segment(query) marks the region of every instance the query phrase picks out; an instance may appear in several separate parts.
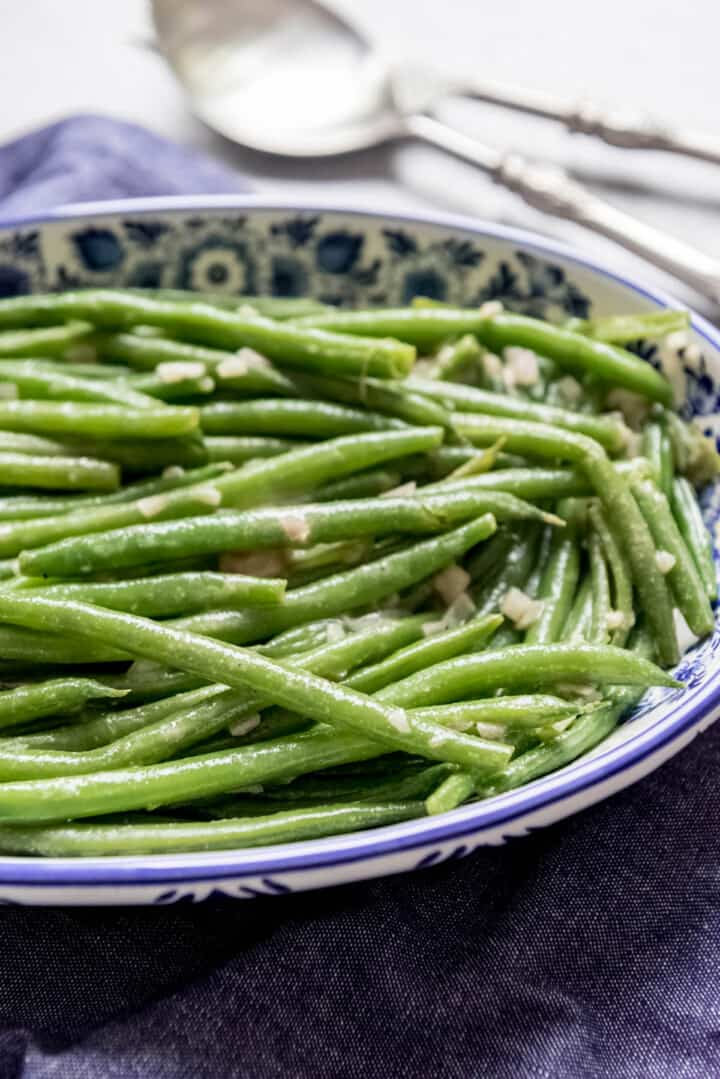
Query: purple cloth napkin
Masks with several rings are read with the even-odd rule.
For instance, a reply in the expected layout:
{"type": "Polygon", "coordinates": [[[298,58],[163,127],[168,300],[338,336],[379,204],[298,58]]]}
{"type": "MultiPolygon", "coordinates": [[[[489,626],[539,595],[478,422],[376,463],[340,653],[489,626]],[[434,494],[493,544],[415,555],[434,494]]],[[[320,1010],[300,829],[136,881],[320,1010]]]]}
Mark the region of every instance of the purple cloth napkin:
{"type": "Polygon", "coordinates": [[[47,209],[69,203],[156,195],[247,192],[248,186],[240,175],[207,157],[197,154],[131,123],[88,114],[61,121],[0,147],[0,217],[4,218],[47,209]]]}
{"type": "MultiPolygon", "coordinates": [[[[720,724],[654,774],[611,800],[552,828],[423,873],[284,898],[144,909],[46,910],[7,908],[0,914],[0,1079],[316,1079],[710,1079],[720,1073],[720,724]]],[[[231,173],[128,124],[91,117],[64,122],[0,149],[0,212],[25,212],[64,202],[130,195],[241,189],[242,181],[231,173]]]]}

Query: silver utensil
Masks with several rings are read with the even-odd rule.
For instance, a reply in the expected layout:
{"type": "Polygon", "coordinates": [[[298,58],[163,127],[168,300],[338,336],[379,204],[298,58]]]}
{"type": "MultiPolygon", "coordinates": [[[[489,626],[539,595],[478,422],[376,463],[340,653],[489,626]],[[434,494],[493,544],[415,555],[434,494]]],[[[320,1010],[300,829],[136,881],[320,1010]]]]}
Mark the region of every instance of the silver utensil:
{"type": "Polygon", "coordinates": [[[720,304],[720,262],[609,205],[556,168],[529,162],[517,154],[501,152],[443,123],[431,114],[433,101],[448,88],[442,81],[411,68],[395,68],[356,28],[314,0],[152,0],[152,8],[159,47],[184,88],[197,115],[212,128],[234,142],[256,150],[292,157],[323,157],[351,152],[404,137],[421,139],[483,169],[497,183],[507,187],[536,209],[578,223],[623,245],[720,304]]]}

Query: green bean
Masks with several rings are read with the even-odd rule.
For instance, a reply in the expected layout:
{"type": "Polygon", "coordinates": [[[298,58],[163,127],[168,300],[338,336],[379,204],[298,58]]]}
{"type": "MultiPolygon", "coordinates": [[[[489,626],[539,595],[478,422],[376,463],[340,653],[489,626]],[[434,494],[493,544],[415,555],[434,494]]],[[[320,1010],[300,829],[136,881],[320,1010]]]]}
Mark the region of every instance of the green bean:
{"type": "Polygon", "coordinates": [[[524,588],[537,556],[538,546],[538,532],[536,528],[532,528],[523,533],[508,537],[511,545],[505,558],[495,572],[483,572],[481,568],[475,567],[476,572],[472,574],[477,582],[473,588],[471,594],[480,614],[498,609],[506,593],[513,587],[524,588]]]}
{"type": "Polygon", "coordinates": [[[592,597],[592,612],[588,638],[591,643],[604,644],[608,641],[609,633],[608,619],[611,611],[610,588],[609,576],[600,538],[594,531],[589,538],[588,547],[591,575],[592,597]]]}
{"type": "Polygon", "coordinates": [[[76,351],[90,347],[93,331],[92,325],[87,322],[66,322],[62,325],[39,329],[20,329],[15,332],[0,332],[0,359],[7,357],[14,359],[20,357],[56,356],[73,355],[76,351]]]}
{"type": "Polygon", "coordinates": [[[652,422],[645,425],[642,438],[643,453],[650,463],[654,481],[666,495],[670,498],[673,478],[672,458],[668,439],[661,424],[652,422]]]}
{"type": "Polygon", "coordinates": [[[21,362],[3,361],[0,365],[0,381],[9,383],[16,388],[19,398],[117,404],[136,409],[156,408],[156,404],[150,397],[117,381],[98,381],[71,375],[61,369],[49,369],[29,361],[21,362]]]}
{"type": "Polygon", "coordinates": [[[17,432],[0,431],[0,452],[7,452],[51,457],[64,453],[64,444],[56,440],[46,438],[36,435],[17,432]]]}
{"type": "MultiPolygon", "coordinates": [[[[231,469],[228,464],[217,463],[193,470],[186,471],[175,465],[166,474],[141,482],[125,486],[114,492],[100,495],[60,497],[42,496],[37,495],[0,498],[0,521],[18,520],[55,514],[69,513],[79,508],[112,505],[147,497],[214,479],[231,469]]],[[[22,437],[16,435],[7,437],[22,437]]],[[[36,436],[21,436],[31,438],[36,436]]]]}
{"type": "Polygon", "coordinates": [[[443,406],[418,393],[413,393],[407,381],[395,383],[369,378],[335,378],[310,375],[295,375],[293,380],[300,391],[346,404],[363,406],[367,409],[421,426],[441,426],[447,429],[452,429],[451,417],[443,406]]]}
{"type": "Polygon", "coordinates": [[[313,839],[396,823],[424,815],[423,801],[375,803],[361,801],[355,803],[286,810],[263,816],[195,822],[158,823],[152,820],[142,824],[68,824],[44,828],[0,827],[0,848],[3,852],[66,857],[141,854],[220,850],[313,839]]]}
{"type": "Polygon", "coordinates": [[[124,361],[133,368],[154,372],[158,380],[170,386],[176,381],[192,376],[198,379],[209,376],[224,386],[247,392],[292,394],[294,390],[292,383],[262,356],[248,349],[237,352],[205,347],[156,336],[142,336],[138,334],[109,334],[98,338],[98,346],[103,355],[116,361],[124,361]]]}
{"type": "Polygon", "coordinates": [[[281,455],[293,449],[301,448],[301,444],[294,440],[272,437],[250,436],[206,436],[203,441],[207,451],[209,460],[215,462],[229,462],[237,466],[257,458],[267,458],[281,455]]]}
{"type": "Polygon", "coordinates": [[[146,441],[142,439],[86,440],[69,439],[65,442],[66,452],[100,457],[117,463],[129,472],[147,473],[170,467],[194,468],[205,465],[209,460],[200,431],[180,438],[154,439],[146,441]]]}
{"type": "Polygon", "coordinates": [[[34,433],[119,439],[138,437],[149,439],[174,437],[188,433],[196,428],[198,421],[195,409],[156,405],[146,409],[131,409],[117,405],[93,404],[82,402],[32,401],[0,400],[0,425],[3,429],[34,433]]]}
{"type": "MultiPolygon", "coordinates": [[[[94,347],[92,353],[85,362],[69,362],[65,360],[35,359],[31,361],[34,367],[57,373],[76,376],[80,378],[98,381],[119,381],[137,376],[131,368],[115,364],[101,364],[94,359],[94,347]]],[[[3,369],[0,365],[0,375],[3,369]]]]}
{"type": "Polygon", "coordinates": [[[306,621],[340,614],[372,604],[444,569],[477,543],[481,542],[494,532],[495,523],[492,515],[483,515],[452,531],[412,545],[377,560],[286,592],[284,603],[271,610],[238,612],[220,611],[190,617],[176,623],[180,628],[238,643],[254,641],[306,621]]]}
{"type": "Polygon", "coordinates": [[[425,801],[425,808],[428,815],[436,815],[440,813],[451,811],[468,799],[475,791],[476,783],[474,779],[469,773],[461,772],[454,775],[448,776],[425,801]]]}
{"type": "Polygon", "coordinates": [[[212,293],[166,288],[154,289],[130,289],[126,291],[170,302],[184,303],[197,301],[231,311],[252,306],[259,314],[278,320],[282,320],[312,314],[318,314],[329,309],[327,305],[307,297],[290,298],[247,295],[232,295],[225,293],[212,293]]]}
{"type": "Polygon", "coordinates": [[[555,407],[503,394],[486,391],[468,386],[410,376],[404,384],[420,393],[453,406],[465,412],[487,414],[511,419],[528,420],[554,425],[592,437],[611,452],[619,452],[627,443],[629,431],[621,421],[609,416],[594,416],[555,407]]]}
{"type": "Polygon", "coordinates": [[[633,491],[641,511],[651,531],[659,551],[666,552],[672,557],[673,563],[667,572],[668,579],[678,606],[692,631],[701,638],[713,632],[714,618],[704,585],[691,554],[674,519],[667,499],[650,481],[634,484],[633,491]]]}
{"type": "MultiPolygon", "coordinates": [[[[458,657],[416,673],[380,692],[379,700],[392,691],[392,703],[408,708],[451,702],[493,691],[500,687],[507,690],[524,689],[538,689],[563,683],[630,684],[677,686],[682,684],[650,662],[624,650],[613,647],[588,644],[551,644],[547,645],[517,645],[501,651],[490,650],[458,657]]],[[[4,593],[0,592],[0,610],[6,601],[4,593]]]]}
{"type": "Polygon", "coordinates": [[[190,613],[219,607],[272,606],[282,602],[285,590],[285,580],[208,572],[186,572],[110,582],[72,583],[55,583],[48,585],[36,578],[17,578],[12,587],[20,589],[29,589],[48,598],[75,599],[122,611],[158,618],[190,613]]]}
{"type": "Polygon", "coordinates": [[[12,727],[43,717],[69,713],[77,710],[89,700],[101,698],[120,698],[125,695],[125,691],[114,689],[94,679],[69,677],[22,685],[0,693],[0,728],[12,727]]]}
{"type": "Polygon", "coordinates": [[[610,522],[606,520],[598,505],[592,505],[589,512],[591,523],[600,540],[603,553],[611,572],[614,592],[613,607],[622,617],[620,624],[613,629],[610,635],[610,643],[622,647],[635,620],[633,601],[632,580],[630,570],[610,522]]]}
{"type": "Polygon", "coordinates": [[[542,456],[569,459],[582,468],[600,499],[608,516],[616,521],[632,569],[633,577],[656,642],[660,661],[669,666],[678,660],[678,652],[668,587],[655,561],[655,546],[646,521],[639,511],[628,485],[614,468],[599,444],[583,435],[553,428],[548,425],[469,415],[461,417],[457,413],[456,424],[459,431],[482,445],[506,436],[508,449],[542,456]]]}
{"type": "MultiPolygon", "coordinates": [[[[249,650],[232,647],[166,627],[131,615],[108,611],[86,604],[26,597],[15,594],[0,594],[0,616],[31,627],[39,623],[61,632],[79,633],[96,641],[111,641],[138,654],[149,656],[230,686],[248,687],[274,702],[297,710],[315,720],[355,732],[399,749],[483,771],[502,764],[512,755],[512,747],[465,736],[424,720],[411,723],[404,711],[304,671],[276,663],[249,650]]],[[[0,816],[4,797],[0,792],[0,816]]]]}
{"type": "Polygon", "coordinates": [[[172,372],[172,377],[168,378],[167,372],[133,375],[122,383],[131,387],[133,391],[144,394],[152,399],[168,402],[185,402],[197,398],[205,398],[214,393],[216,386],[214,379],[206,374],[200,374],[200,369],[193,366],[184,372],[180,369],[172,372]]]}
{"type": "Polygon", "coordinates": [[[522,694],[496,697],[409,710],[412,715],[421,714],[439,724],[466,730],[477,724],[489,724],[513,728],[534,728],[577,715],[579,708],[578,704],[549,694],[522,694]]]}
{"type": "Polygon", "coordinates": [[[668,309],[654,312],[639,314],[606,316],[591,320],[574,319],[569,321],[566,328],[611,344],[628,344],[643,339],[653,339],[662,338],[672,333],[684,331],[690,326],[690,317],[688,311],[668,309]]]}
{"type": "Polygon", "coordinates": [[[117,528],[105,533],[69,538],[35,551],[23,551],[20,560],[22,572],[30,576],[73,577],[109,569],[225,551],[251,551],[295,545],[308,546],[389,533],[423,534],[440,532],[464,520],[490,512],[500,518],[545,519],[545,512],[508,494],[468,490],[443,493],[434,493],[330,503],[308,503],[298,507],[272,507],[240,512],[228,510],[217,514],[117,528]]]}
{"type": "Polygon", "coordinates": [[[334,772],[299,777],[291,782],[264,788],[262,795],[250,796],[242,795],[199,805],[196,801],[191,808],[203,812],[210,812],[213,818],[243,815],[248,804],[255,804],[262,813],[267,812],[271,805],[278,802],[296,806],[328,803],[331,799],[343,802],[362,799],[371,801],[425,798],[442,780],[457,771],[453,765],[409,762],[395,764],[386,757],[377,759],[376,764],[384,763],[385,771],[378,774],[366,774],[339,769],[334,772]]]}
{"type": "Polygon", "coordinates": [[[559,640],[571,608],[579,577],[580,565],[580,554],[578,542],[573,535],[554,540],[538,586],[538,598],[544,606],[538,618],[528,629],[525,635],[525,643],[530,644],[549,644],[559,640]]]}
{"type": "Polygon", "coordinates": [[[473,333],[483,345],[497,353],[507,346],[524,347],[548,358],[561,367],[590,374],[612,385],[621,386],[668,406],[672,406],[672,389],[666,379],[646,362],[621,348],[526,316],[508,313],[486,316],[481,309],[400,308],[363,311],[338,311],[300,319],[294,324],[301,328],[315,328],[347,334],[357,333],[366,336],[394,337],[426,350],[441,344],[444,340],[460,334],[473,333]]]}
{"type": "MultiPolygon", "coordinates": [[[[103,663],[128,659],[126,654],[110,646],[96,645],[79,647],[76,641],[58,637],[51,633],[31,631],[15,626],[0,626],[0,660],[5,661],[43,665],[70,665],[103,663]]],[[[13,666],[13,676],[17,673],[13,666]]]]}
{"type": "Polygon", "coordinates": [[[346,336],[244,313],[213,308],[200,302],[184,304],[170,303],[112,290],[89,290],[18,297],[0,301],[0,326],[5,328],[46,324],[83,316],[102,329],[122,329],[138,325],[155,326],[177,338],[198,341],[220,348],[236,349],[247,346],[285,365],[329,373],[363,374],[381,377],[403,377],[410,369],[415,357],[414,349],[398,341],[346,336]]]}
{"type": "Polygon", "coordinates": [[[199,407],[200,426],[204,433],[212,435],[244,435],[257,434],[317,438],[328,438],[368,431],[381,431],[397,428],[399,423],[380,414],[320,401],[276,398],[245,401],[216,401],[199,407]]]}
{"type": "Polygon", "coordinates": [[[112,491],[118,488],[120,480],[117,466],[112,463],[87,457],[56,456],[52,457],[0,451],[0,485],[40,488],[46,489],[112,491]]]}
{"type": "Polygon", "coordinates": [[[679,416],[669,410],[663,414],[663,421],[672,446],[673,460],[676,471],[685,476],[696,488],[700,489],[709,483],[713,482],[720,472],[720,456],[717,451],[715,436],[707,436],[696,424],[683,422],[679,416]]]}
{"type": "Polygon", "coordinates": [[[366,471],[345,479],[330,482],[324,485],[315,492],[315,498],[319,501],[331,501],[373,497],[390,491],[401,484],[402,477],[399,471],[379,468],[366,471]]]}
{"type": "Polygon", "coordinates": [[[488,615],[470,621],[456,628],[433,634],[425,639],[409,645],[377,664],[362,669],[345,681],[349,687],[367,693],[372,693],[427,666],[432,665],[466,652],[475,650],[486,642],[502,622],[502,617],[498,615],[488,615]]]}
{"type": "Polygon", "coordinates": [[[50,518],[0,524],[0,555],[9,555],[67,537],[120,528],[152,519],[156,520],[207,512],[208,506],[220,504],[234,506],[250,506],[307,491],[333,477],[340,477],[407,453],[432,448],[442,439],[442,430],[434,428],[408,428],[403,430],[353,436],[303,448],[274,459],[250,462],[242,468],[222,476],[211,485],[203,483],[172,492],[149,503],[142,499],[123,504],[82,509],[58,519],[50,518]]]}
{"type": "MultiPolygon", "coordinates": [[[[589,576],[585,576],[581,581],[574,602],[562,631],[561,640],[568,643],[578,642],[584,640],[588,642],[589,638],[593,607],[592,584],[589,576]]],[[[610,643],[620,645],[615,640],[610,643]]]]}
{"type": "Polygon", "coordinates": [[[694,492],[689,482],[683,477],[676,477],[673,482],[672,506],[675,520],[692,555],[709,599],[713,602],[717,597],[717,576],[713,556],[712,540],[703,520],[694,492]]]}
{"type": "MultiPolygon", "coordinates": [[[[108,711],[83,721],[40,733],[0,740],[0,753],[6,749],[12,749],[84,752],[102,747],[148,727],[175,714],[189,711],[227,691],[225,687],[216,685],[204,685],[132,708],[108,711]]],[[[120,693],[129,693],[128,688],[120,693]]]]}

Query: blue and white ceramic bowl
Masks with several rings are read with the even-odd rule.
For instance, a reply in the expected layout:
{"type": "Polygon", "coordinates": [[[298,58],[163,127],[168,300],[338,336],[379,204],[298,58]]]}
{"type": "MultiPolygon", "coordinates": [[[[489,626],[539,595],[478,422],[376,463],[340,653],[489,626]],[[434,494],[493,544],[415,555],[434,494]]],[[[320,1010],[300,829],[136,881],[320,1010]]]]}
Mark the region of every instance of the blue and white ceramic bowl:
{"type": "MultiPolygon", "coordinates": [[[[416,293],[468,306],[495,297],[512,309],[547,317],[648,311],[669,305],[669,299],[530,233],[450,217],[402,217],[377,213],[271,204],[259,199],[203,197],[96,204],[9,223],[0,231],[0,296],[91,285],[162,286],[218,291],[312,297],[349,306],[407,303],[416,293]]],[[[435,817],[329,839],[253,849],[202,854],[76,859],[0,857],[0,902],[32,904],[156,904],[202,900],[212,895],[247,898],[321,887],[422,868],[466,855],[479,846],[500,844],[575,813],[639,780],[680,750],[720,715],[720,631],[684,657],[677,672],[687,686],[686,692],[650,691],[626,722],[595,751],[555,773],[512,792],[435,817]]],[[[687,369],[687,416],[697,416],[708,431],[719,432],[720,333],[699,317],[693,320],[699,355],[687,369]]],[[[717,488],[706,493],[705,517],[714,530],[720,502],[717,488]]]]}

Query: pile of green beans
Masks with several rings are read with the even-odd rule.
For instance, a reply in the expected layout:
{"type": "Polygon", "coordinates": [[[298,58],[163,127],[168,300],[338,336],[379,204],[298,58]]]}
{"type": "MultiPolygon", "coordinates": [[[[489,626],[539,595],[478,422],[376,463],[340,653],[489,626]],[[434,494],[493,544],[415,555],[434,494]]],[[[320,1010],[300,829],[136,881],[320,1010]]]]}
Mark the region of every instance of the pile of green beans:
{"type": "Polygon", "coordinates": [[[606,737],[650,685],[683,692],[670,670],[681,655],[677,624],[701,639],[713,632],[717,583],[711,539],[699,508],[698,490],[719,471],[716,450],[676,412],[670,381],[624,346],[644,336],[657,341],[688,326],[683,311],[570,322],[561,327],[489,306],[466,310],[422,301],[391,310],[341,311],[313,301],[187,293],[180,290],[102,289],[0,300],[0,809],[0,852],[33,856],[86,856],[210,850],[318,838],[439,813],[522,785],[571,762],[606,737]]]}

